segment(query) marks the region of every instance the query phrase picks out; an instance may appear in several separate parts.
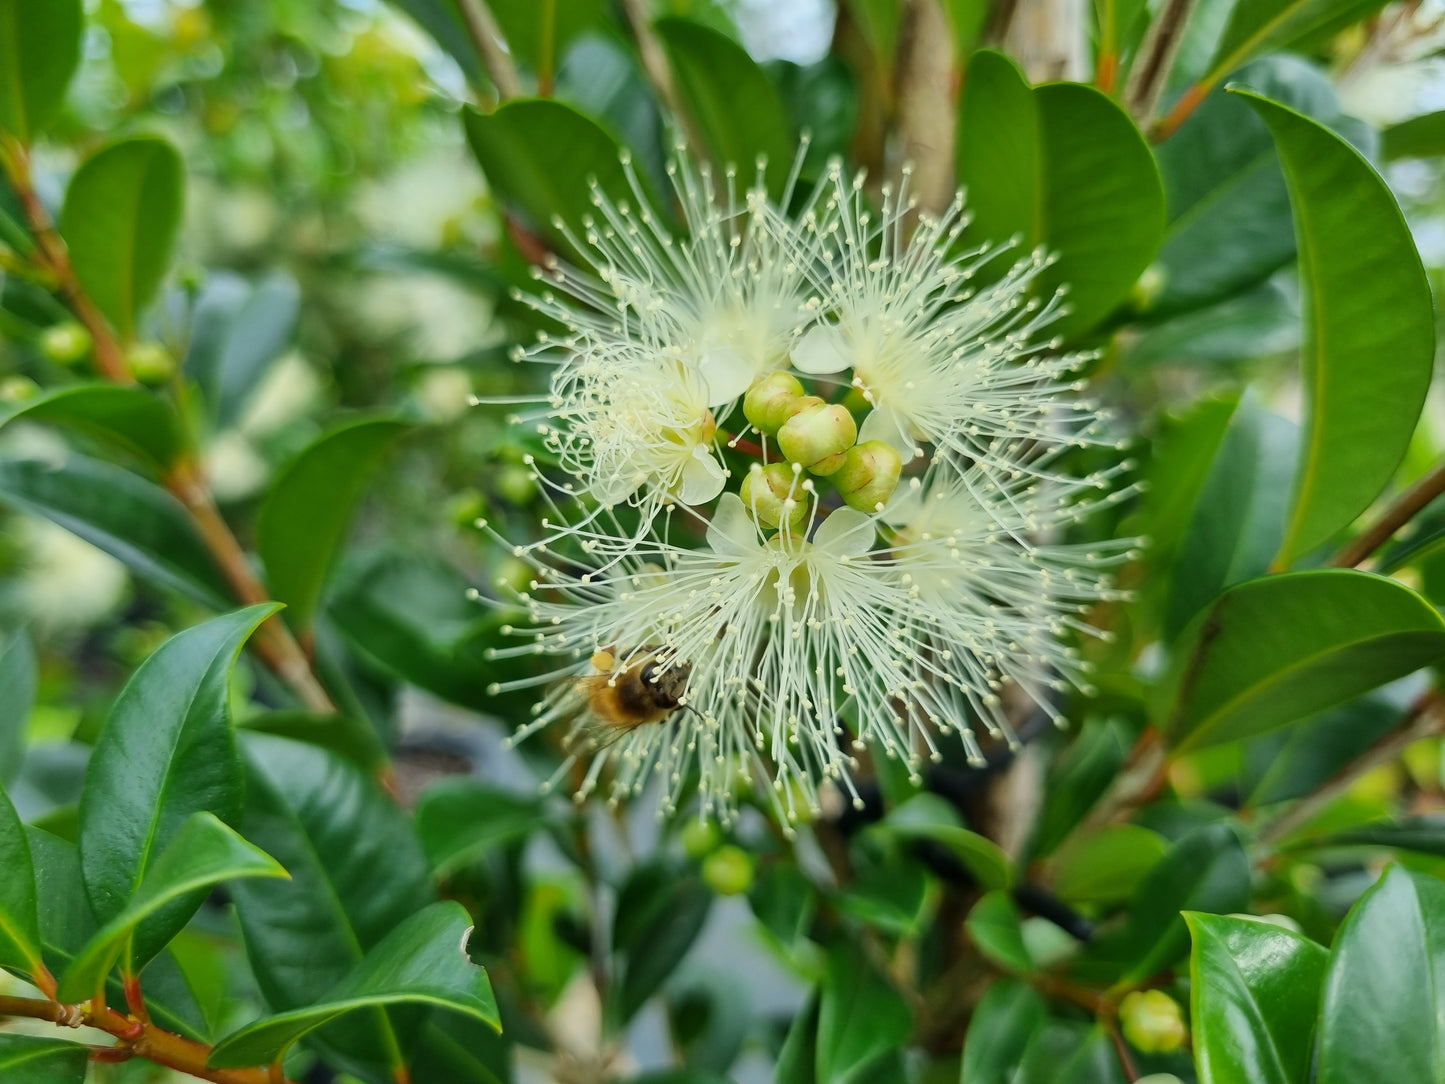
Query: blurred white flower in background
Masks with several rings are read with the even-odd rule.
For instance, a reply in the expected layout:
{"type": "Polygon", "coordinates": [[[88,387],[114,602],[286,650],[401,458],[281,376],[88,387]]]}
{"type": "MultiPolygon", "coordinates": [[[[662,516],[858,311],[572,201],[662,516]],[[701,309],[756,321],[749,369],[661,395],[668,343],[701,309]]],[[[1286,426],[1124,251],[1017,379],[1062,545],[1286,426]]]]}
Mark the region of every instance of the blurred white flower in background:
{"type": "Polygon", "coordinates": [[[113,557],[52,522],[21,515],[13,524],[23,555],[23,568],[18,582],[21,607],[38,626],[51,632],[92,627],[117,609],[128,595],[129,576],[123,565],[113,557]]]}

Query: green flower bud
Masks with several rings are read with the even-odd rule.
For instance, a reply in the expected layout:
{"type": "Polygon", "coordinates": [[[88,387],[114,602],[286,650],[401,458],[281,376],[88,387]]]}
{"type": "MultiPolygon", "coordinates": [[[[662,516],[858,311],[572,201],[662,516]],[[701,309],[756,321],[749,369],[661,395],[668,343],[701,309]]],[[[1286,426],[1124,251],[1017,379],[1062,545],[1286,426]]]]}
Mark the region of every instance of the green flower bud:
{"type": "Polygon", "coordinates": [[[827,476],[835,472],[844,464],[844,454],[856,443],[857,427],[851,414],[842,405],[813,405],[787,420],[777,432],[779,447],[787,459],[800,464],[815,474],[827,476]]]}
{"type": "Polygon", "coordinates": [[[744,894],[753,883],[754,865],[752,856],[735,845],[725,845],[712,853],[703,862],[702,873],[704,881],[718,894],[727,896],[744,894]]]}
{"type": "Polygon", "coordinates": [[[849,506],[865,513],[880,511],[895,491],[901,474],[902,460],[900,453],[885,441],[873,440],[855,445],[846,452],[841,468],[832,477],[832,481],[849,506]]]}
{"type": "Polygon", "coordinates": [[[794,466],[783,463],[774,463],[765,467],[754,463],[743,481],[739,493],[744,506],[754,513],[762,525],[776,528],[786,524],[791,527],[800,527],[805,522],[808,511],[808,495],[803,489],[794,466]]]}
{"type": "Polygon", "coordinates": [[[0,402],[11,403],[23,402],[32,398],[39,394],[40,390],[39,386],[31,379],[22,375],[16,374],[0,379],[0,402]]]}
{"type": "Polygon", "coordinates": [[[1123,1034],[1130,1044],[1143,1053],[1169,1053],[1181,1048],[1189,1034],[1179,1004],[1161,990],[1132,991],[1120,1002],[1119,1015],[1123,1034]]]}
{"type": "Polygon", "coordinates": [[[755,381],[744,395],[743,407],[745,418],[761,432],[771,435],[796,411],[789,408],[796,405],[797,400],[804,398],[803,385],[790,373],[778,371],[767,374],[755,381]]]}
{"type": "Polygon", "coordinates": [[[153,342],[136,344],[127,351],[126,360],[129,369],[134,377],[143,384],[154,385],[163,383],[171,378],[176,370],[176,363],[174,358],[164,346],[153,342]]]}
{"type": "Polygon", "coordinates": [[[66,321],[50,327],[42,333],[39,344],[42,352],[48,359],[62,365],[72,365],[82,360],[89,354],[92,344],[91,336],[82,325],[74,321],[66,321]]]}
{"type": "Polygon", "coordinates": [[[722,834],[714,822],[691,818],[681,833],[682,845],[688,856],[696,860],[702,859],[714,851],[722,843],[722,834]]]}

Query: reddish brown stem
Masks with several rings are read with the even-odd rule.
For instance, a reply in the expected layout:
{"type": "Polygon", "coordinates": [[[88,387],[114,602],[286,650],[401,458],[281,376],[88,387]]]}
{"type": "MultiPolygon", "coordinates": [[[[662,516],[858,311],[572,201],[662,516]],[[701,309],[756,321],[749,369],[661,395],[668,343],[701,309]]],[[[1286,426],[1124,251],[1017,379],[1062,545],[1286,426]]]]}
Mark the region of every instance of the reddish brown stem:
{"type": "Polygon", "coordinates": [[[1337,567],[1356,567],[1387,542],[1396,532],[1445,491],[1445,461],[1444,460],[1401,495],[1387,508],[1378,521],[1354,539],[1331,560],[1330,564],[1337,567]]]}
{"type": "Polygon", "coordinates": [[[1149,134],[1153,142],[1162,142],[1171,136],[1188,118],[1203,101],[1212,87],[1210,85],[1196,84],[1187,89],[1177,102],[1163,118],[1151,127],[1149,134]]]}

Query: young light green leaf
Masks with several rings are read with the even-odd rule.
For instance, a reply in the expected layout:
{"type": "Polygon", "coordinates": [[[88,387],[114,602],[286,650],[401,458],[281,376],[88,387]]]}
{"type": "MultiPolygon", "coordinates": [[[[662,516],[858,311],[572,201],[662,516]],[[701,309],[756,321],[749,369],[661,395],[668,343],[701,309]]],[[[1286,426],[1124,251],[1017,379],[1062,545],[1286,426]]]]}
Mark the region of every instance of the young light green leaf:
{"type": "MultiPolygon", "coordinates": [[[[60,980],[59,995],[64,1002],[78,1002],[93,996],[116,961],[121,958],[129,940],[140,923],[171,904],[224,881],[250,877],[287,877],[286,871],[269,856],[246,841],[209,812],[196,812],[184,823],[146,871],[140,884],[127,906],[98,931],[75,958],[60,980]]],[[[137,970],[133,962],[122,961],[123,969],[132,974],[137,970]]]]}
{"type": "Polygon", "coordinates": [[[142,458],[154,467],[164,468],[174,460],[180,449],[179,427],[175,413],[165,400],[143,388],[106,384],[83,384],[63,387],[23,401],[0,415],[0,426],[15,420],[37,421],[76,428],[142,458]]]}
{"type": "Polygon", "coordinates": [[[0,869],[5,872],[0,878],[0,966],[15,967],[35,976],[43,966],[42,961],[35,872],[25,829],[7,793],[0,788],[0,869]]]}
{"type": "MultiPolygon", "coordinates": [[[[97,919],[107,925],[130,906],[163,850],[196,812],[207,811],[230,823],[240,818],[242,797],[241,767],[230,718],[229,673],[241,647],[260,622],[276,610],[275,604],[262,604],[227,614],[173,636],[143,663],[116,700],[90,760],[80,806],[80,846],[86,890],[97,919]]],[[[137,930],[131,957],[137,970],[186,923],[205,898],[204,889],[167,904],[137,930]]]]}
{"type": "Polygon", "coordinates": [[[1192,1043],[1202,1084],[1304,1084],[1309,1078],[1311,1032],[1328,956],[1326,949],[1297,933],[1260,920],[1190,912],[1185,916],[1193,941],[1190,970],[1192,1043]]]}
{"type": "Polygon", "coordinates": [[[320,437],[283,468],[271,488],[258,517],[258,549],[264,563],[272,597],[286,604],[288,622],[301,630],[309,627],[325,583],[373,468],[390,445],[410,426],[398,419],[378,418],[346,423],[320,437]]]}
{"type": "Polygon", "coordinates": [[[216,1045],[207,1063],[214,1068],[240,1067],[272,1063],[301,1036],[348,1012],[400,1003],[416,1003],[465,1014],[501,1030],[496,1004],[486,973],[467,956],[467,943],[472,927],[466,910],[453,900],[435,903],[406,920],[372,949],[355,969],[314,1005],[269,1017],[233,1032],[216,1045]]]}
{"type": "Polygon", "coordinates": [[[181,504],[166,491],[127,470],[104,461],[70,453],[58,459],[0,460],[0,501],[52,521],[120,560],[141,576],[167,588],[177,590],[210,607],[223,610],[230,593],[225,581],[181,504]]]}
{"type": "Polygon", "coordinates": [[[971,1017],[964,1043],[961,1065],[961,1084],[1013,1084],[1014,1074],[1033,1036],[1043,1025],[1047,1017],[1047,1006],[1042,996],[1024,981],[1003,977],[990,985],[971,1017]]]}
{"type": "Polygon", "coordinates": [[[786,111],[776,87],[741,45],[717,31],[688,19],[669,17],[658,20],[654,27],[668,54],[682,104],[707,145],[708,155],[720,169],[735,165],[741,178],[751,179],[754,163],[760,156],[769,162],[768,187],[775,195],[781,191],[796,151],[786,111]]]}
{"type": "Polygon", "coordinates": [[[1316,1029],[1315,1080],[1320,1084],[1359,1084],[1363,1081],[1445,1081],[1445,1050],[1440,1041],[1440,1020],[1445,1013],[1445,885],[1434,877],[1393,866],[1354,906],[1338,931],[1330,956],[1316,1029]]]}
{"type": "Polygon", "coordinates": [[[1259,734],[1352,699],[1369,690],[1445,658],[1445,624],[1433,607],[1403,585],[1382,577],[1351,570],[1316,570],[1259,578],[1230,589],[1195,619],[1176,644],[1171,668],[1159,687],[1156,706],[1176,750],[1193,749],[1259,734]]]}
{"type": "Polygon", "coordinates": [[[0,80],[0,133],[7,134],[23,144],[28,144],[57,116],[81,55],[82,20],[82,0],[0,0],[0,72],[6,73],[0,80]]]}
{"type": "Polygon", "coordinates": [[[1303,374],[1308,400],[1292,514],[1276,563],[1284,567],[1328,540],[1364,511],[1390,480],[1403,458],[1433,373],[1434,325],[1431,291],[1409,229],[1384,180],[1354,148],[1324,126],[1288,108],[1247,91],[1238,91],[1264,119],[1275,139],[1293,204],[1305,310],[1303,374]]]}
{"type": "Polygon", "coordinates": [[[85,1084],[90,1052],[89,1048],[82,1043],[44,1037],[5,1033],[0,1035],[0,1084],[85,1084]]]}
{"type": "Polygon", "coordinates": [[[171,262],[182,219],[185,191],[185,169],[178,151],[164,139],[146,136],[127,139],[109,145],[87,159],[71,178],[59,224],[81,284],[126,341],[136,338],[138,315],[153,301],[171,262]]]}
{"type": "Polygon", "coordinates": [[[912,1016],[906,1003],[884,977],[880,975],[859,947],[843,940],[829,954],[821,995],[816,1056],[816,1084],[848,1084],[865,1078],[871,1062],[902,1044],[912,1028],[912,1016]]]}
{"type": "Polygon", "coordinates": [[[993,890],[986,893],[975,905],[965,921],[965,926],[981,954],[999,966],[1015,972],[1028,972],[1034,970],[1034,964],[1024,943],[1021,931],[1021,917],[1017,907],[1007,891],[993,890]]]}
{"type": "Polygon", "coordinates": [[[1040,276],[1040,288],[1047,294],[1067,283],[1069,313],[1051,326],[1059,334],[1070,335],[1092,327],[1122,301],[1157,252],[1164,230],[1164,196],[1153,154],[1132,121],[1107,95],[1077,83],[1055,83],[1031,89],[1018,69],[1004,55],[983,49],[971,58],[959,114],[958,178],[968,191],[973,221],[968,236],[982,242],[1001,243],[1019,234],[1023,252],[1041,244],[1058,257],[1040,276]]]}

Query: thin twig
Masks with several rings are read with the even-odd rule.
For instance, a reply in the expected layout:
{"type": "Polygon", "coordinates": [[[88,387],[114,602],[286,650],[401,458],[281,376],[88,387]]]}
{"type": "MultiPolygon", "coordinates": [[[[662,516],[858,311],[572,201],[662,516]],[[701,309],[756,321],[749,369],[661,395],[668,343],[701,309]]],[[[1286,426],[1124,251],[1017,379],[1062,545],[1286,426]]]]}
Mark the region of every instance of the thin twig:
{"type": "Polygon", "coordinates": [[[644,72],[658,98],[680,127],[689,145],[697,152],[705,151],[706,146],[693,119],[682,103],[667,55],[651,24],[651,15],[647,0],[621,0],[635,39],[644,72]]]}
{"type": "Polygon", "coordinates": [[[1401,726],[1383,737],[1308,795],[1300,799],[1259,833],[1258,840],[1262,843],[1273,843],[1285,838],[1306,824],[1328,805],[1347,791],[1359,777],[1376,767],[1393,761],[1409,746],[1422,739],[1438,735],[1445,730],[1445,695],[1432,690],[1420,698],[1411,708],[1401,726]]]}
{"type": "Polygon", "coordinates": [[[953,36],[939,0],[910,0],[905,12],[897,66],[897,124],[905,162],[912,166],[911,192],[918,199],[918,211],[940,214],[953,198],[955,129],[953,36]]]}
{"type": "Polygon", "coordinates": [[[1387,508],[1378,521],[1343,548],[1329,563],[1336,567],[1357,567],[1392,537],[1396,532],[1445,491],[1445,461],[1442,461],[1401,495],[1387,508]]]}
{"type": "Polygon", "coordinates": [[[456,0],[469,37],[477,50],[501,99],[506,100],[523,96],[525,91],[512,57],[502,44],[505,39],[485,0],[456,0]]]}
{"type": "Polygon", "coordinates": [[[1196,0],[1167,0],[1166,4],[1150,25],[1131,70],[1124,94],[1126,104],[1131,114],[1141,122],[1153,114],[1177,55],[1196,0]]]}

